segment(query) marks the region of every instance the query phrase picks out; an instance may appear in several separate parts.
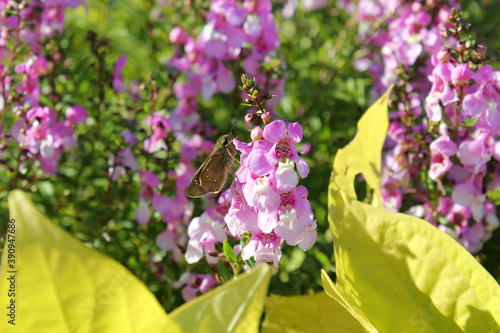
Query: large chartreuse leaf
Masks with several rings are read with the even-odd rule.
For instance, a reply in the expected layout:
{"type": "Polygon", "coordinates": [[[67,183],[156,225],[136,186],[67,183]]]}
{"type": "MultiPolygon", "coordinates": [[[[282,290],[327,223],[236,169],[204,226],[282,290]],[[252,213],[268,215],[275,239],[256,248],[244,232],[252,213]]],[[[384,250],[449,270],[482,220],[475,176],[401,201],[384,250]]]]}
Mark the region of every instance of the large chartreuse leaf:
{"type": "Polygon", "coordinates": [[[2,311],[0,323],[0,332],[121,332],[180,332],[178,326],[172,321],[147,287],[117,262],[87,247],[55,225],[35,207],[22,191],[14,191],[9,196],[9,217],[15,220],[15,242],[6,242],[1,261],[0,300],[2,311]],[[6,308],[11,299],[15,299],[15,327],[6,321],[6,308]],[[7,261],[9,244],[15,244],[15,263],[7,261]],[[6,278],[15,276],[15,297],[7,297],[11,282],[6,278]]]}
{"type": "Polygon", "coordinates": [[[325,293],[319,293],[311,296],[297,296],[287,297],[276,295],[272,295],[266,299],[266,318],[263,324],[263,328],[262,333],[321,333],[325,332],[348,333],[362,333],[369,332],[341,305],[336,301],[332,299],[325,293]]]}
{"type": "Polygon", "coordinates": [[[334,241],[337,270],[337,282],[335,286],[324,273],[323,283],[326,290],[363,323],[367,321],[381,332],[500,332],[500,288],[491,275],[459,244],[447,235],[425,221],[405,215],[388,212],[380,208],[378,176],[380,172],[381,138],[385,138],[387,126],[379,127],[375,126],[378,117],[386,118],[387,106],[383,104],[387,99],[387,93],[362,118],[371,120],[358,123],[358,136],[336,157],[329,192],[329,219],[334,241]],[[371,206],[357,201],[352,181],[358,172],[363,174],[369,186],[373,187],[375,200],[371,206]]]}
{"type": "Polygon", "coordinates": [[[354,186],[354,180],[357,174],[362,173],[368,185],[374,190],[372,202],[376,207],[381,207],[380,179],[381,167],[381,151],[386,135],[389,123],[388,118],[388,100],[392,87],[371,106],[360,119],[357,126],[357,133],[354,139],[344,148],[338,150],[335,158],[330,188],[337,190],[341,189],[346,194],[348,198],[356,199],[356,194],[354,186]]]}
{"type": "Polygon", "coordinates": [[[203,333],[218,332],[238,332],[245,333],[258,332],[260,319],[264,306],[264,302],[268,289],[269,283],[271,276],[271,271],[268,265],[265,264],[250,273],[239,277],[197,298],[191,302],[183,305],[171,313],[171,317],[183,330],[183,332],[199,332],[203,333]]]}

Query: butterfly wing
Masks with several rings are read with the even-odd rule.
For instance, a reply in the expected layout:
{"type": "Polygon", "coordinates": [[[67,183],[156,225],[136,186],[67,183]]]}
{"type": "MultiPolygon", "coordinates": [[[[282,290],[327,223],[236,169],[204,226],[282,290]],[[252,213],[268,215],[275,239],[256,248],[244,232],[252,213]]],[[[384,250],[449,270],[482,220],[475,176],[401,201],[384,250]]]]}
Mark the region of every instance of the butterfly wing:
{"type": "Polygon", "coordinates": [[[185,194],[190,197],[195,198],[201,197],[207,194],[209,192],[201,186],[200,176],[202,171],[208,160],[208,157],[199,168],[194,175],[190,184],[186,190],[185,194]]]}
{"type": "Polygon", "coordinates": [[[237,151],[231,141],[220,149],[215,149],[205,160],[196,172],[190,184],[186,190],[186,195],[195,198],[203,196],[209,193],[217,193],[221,191],[227,180],[228,172],[232,172],[232,168],[234,165],[234,159],[237,151]]]}
{"type": "Polygon", "coordinates": [[[228,171],[225,164],[227,157],[227,153],[225,149],[219,152],[215,152],[212,157],[208,160],[206,165],[203,171],[200,176],[201,187],[209,193],[217,193],[221,191],[226,182],[228,174],[228,171]]]}

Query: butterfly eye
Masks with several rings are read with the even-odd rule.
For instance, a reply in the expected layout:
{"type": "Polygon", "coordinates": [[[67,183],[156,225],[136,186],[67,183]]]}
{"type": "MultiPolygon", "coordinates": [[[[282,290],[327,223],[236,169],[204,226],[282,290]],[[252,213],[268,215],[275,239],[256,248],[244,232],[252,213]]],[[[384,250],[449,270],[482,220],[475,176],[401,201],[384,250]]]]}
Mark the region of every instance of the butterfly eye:
{"type": "Polygon", "coordinates": [[[225,136],[223,140],[223,145],[227,145],[229,143],[229,139],[228,136],[225,136]]]}

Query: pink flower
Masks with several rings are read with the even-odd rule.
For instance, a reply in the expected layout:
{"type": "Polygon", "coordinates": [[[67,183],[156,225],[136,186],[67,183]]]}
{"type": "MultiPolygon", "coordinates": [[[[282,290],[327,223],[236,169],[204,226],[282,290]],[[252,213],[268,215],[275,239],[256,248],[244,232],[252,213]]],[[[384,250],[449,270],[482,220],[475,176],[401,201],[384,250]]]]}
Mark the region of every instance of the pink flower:
{"type": "Polygon", "coordinates": [[[176,26],[170,31],[169,36],[170,41],[174,44],[178,45],[182,45],[186,42],[187,38],[187,37],[184,31],[181,27],[176,26]]]}
{"type": "Polygon", "coordinates": [[[386,210],[394,212],[398,212],[401,207],[403,198],[403,194],[401,188],[397,184],[397,180],[392,177],[383,177],[381,183],[381,190],[383,206],[386,210]]]}
{"type": "Polygon", "coordinates": [[[161,184],[161,182],[158,176],[154,173],[149,171],[141,170],[140,169],[139,173],[141,184],[141,197],[142,199],[146,198],[151,199],[154,195],[154,188],[161,184]]]}
{"type": "Polygon", "coordinates": [[[126,92],[126,89],[123,82],[122,70],[125,65],[127,61],[127,55],[123,55],[118,58],[118,59],[115,65],[115,67],[113,73],[113,89],[118,93],[122,92],[126,92]]]}
{"type": "Polygon", "coordinates": [[[127,176],[127,169],[133,172],[137,171],[138,167],[137,161],[130,147],[125,148],[127,149],[122,150],[118,153],[118,157],[115,161],[115,156],[110,156],[108,162],[110,166],[108,170],[112,180],[115,181],[119,178],[127,176]]]}
{"type": "Polygon", "coordinates": [[[232,192],[232,199],[228,214],[224,218],[229,230],[233,236],[242,237],[245,232],[255,233],[260,231],[257,225],[258,212],[252,207],[248,205],[242,191],[242,186],[240,182],[234,181],[231,188],[232,192]]]}
{"type": "Polygon", "coordinates": [[[88,116],[87,112],[85,108],[79,105],[73,105],[69,107],[66,110],[65,114],[67,119],[70,123],[71,124],[85,123],[86,120],[88,116]]]}
{"type": "Polygon", "coordinates": [[[454,142],[452,142],[448,136],[442,136],[437,139],[431,143],[430,147],[431,153],[431,163],[429,171],[429,177],[434,180],[436,180],[444,174],[449,171],[452,165],[453,165],[448,156],[454,155],[456,152],[456,146],[454,142]]]}
{"type": "Polygon", "coordinates": [[[180,250],[178,245],[184,245],[186,242],[186,237],[185,235],[186,231],[183,224],[179,223],[168,223],[167,230],[157,236],[156,240],[156,244],[158,248],[168,252],[172,253],[175,261],[179,262],[183,259],[183,255],[180,250]]]}
{"type": "Polygon", "coordinates": [[[451,80],[451,71],[454,67],[448,63],[444,64],[440,63],[433,69],[432,76],[430,79],[433,83],[431,90],[426,99],[426,109],[429,119],[433,121],[440,121],[442,118],[441,110],[438,102],[441,101],[444,106],[458,101],[457,93],[449,87],[449,83],[451,80]]]}
{"type": "Polygon", "coordinates": [[[491,158],[493,151],[495,142],[491,135],[487,133],[481,133],[474,138],[465,140],[459,146],[457,154],[458,157],[467,170],[474,173],[478,172],[491,158]]]}
{"type": "Polygon", "coordinates": [[[151,215],[150,206],[149,202],[145,200],[140,200],[137,208],[135,212],[135,217],[138,223],[143,224],[147,224],[149,221],[151,215]]]}
{"type": "Polygon", "coordinates": [[[256,233],[252,235],[247,245],[243,248],[242,253],[242,260],[249,260],[252,256],[258,261],[270,261],[274,262],[274,266],[277,267],[282,254],[281,248],[282,240],[278,237],[274,231],[268,233],[256,233]]]}
{"type": "Polygon", "coordinates": [[[168,149],[164,141],[167,136],[168,131],[171,127],[169,120],[158,111],[154,112],[152,116],[147,116],[146,123],[152,127],[152,133],[150,137],[144,141],[144,146],[147,152],[152,153],[162,149],[168,149]]]}
{"type": "Polygon", "coordinates": [[[458,85],[464,85],[466,86],[471,79],[473,74],[471,69],[470,68],[467,63],[461,63],[456,67],[452,69],[451,73],[451,77],[453,84],[458,85]]]}
{"type": "Polygon", "coordinates": [[[290,190],[296,187],[298,183],[298,178],[297,174],[294,169],[295,165],[293,162],[287,159],[284,163],[280,161],[278,163],[279,165],[275,175],[277,188],[279,190],[290,190]]]}
{"type": "Polygon", "coordinates": [[[488,104],[483,95],[482,90],[478,90],[476,93],[469,94],[464,97],[462,105],[464,110],[469,116],[474,117],[478,116],[484,113],[484,111],[488,108],[488,104]]]}
{"type": "Polygon", "coordinates": [[[214,210],[208,210],[199,217],[194,218],[189,225],[188,230],[189,239],[185,256],[187,263],[194,263],[198,261],[202,258],[204,252],[209,264],[216,264],[219,258],[210,256],[209,253],[216,252],[215,243],[221,243],[228,238],[227,237],[224,228],[225,225],[222,220],[222,216],[214,210]]]}
{"type": "Polygon", "coordinates": [[[196,298],[199,293],[203,294],[207,292],[215,286],[216,282],[214,278],[209,274],[193,274],[189,272],[183,273],[178,281],[172,283],[172,286],[177,289],[185,285],[187,286],[182,290],[182,294],[185,301],[188,302],[196,298]]]}
{"type": "Polygon", "coordinates": [[[309,172],[309,168],[306,162],[298,157],[295,144],[302,140],[302,129],[298,123],[285,123],[285,121],[278,120],[269,124],[264,128],[263,135],[265,140],[259,140],[255,142],[251,155],[249,157],[249,165],[257,175],[262,176],[271,172],[279,161],[287,158],[296,163],[298,172],[302,178],[306,178],[309,172]]]}

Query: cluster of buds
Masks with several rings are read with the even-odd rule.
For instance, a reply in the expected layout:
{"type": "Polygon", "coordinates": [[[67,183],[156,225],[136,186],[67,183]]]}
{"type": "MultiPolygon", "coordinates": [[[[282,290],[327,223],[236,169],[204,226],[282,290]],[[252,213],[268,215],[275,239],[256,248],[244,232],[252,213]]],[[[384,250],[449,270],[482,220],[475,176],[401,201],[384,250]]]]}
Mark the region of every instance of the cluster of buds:
{"type": "Polygon", "coordinates": [[[245,117],[245,122],[251,125],[255,125],[259,117],[263,124],[267,125],[272,121],[272,117],[271,112],[264,110],[263,103],[277,96],[278,95],[273,95],[266,89],[262,94],[256,88],[255,77],[252,81],[247,74],[242,74],[241,79],[243,84],[242,89],[248,96],[244,101],[243,105],[252,107],[253,106],[257,106],[257,111],[247,113],[245,117]]]}

